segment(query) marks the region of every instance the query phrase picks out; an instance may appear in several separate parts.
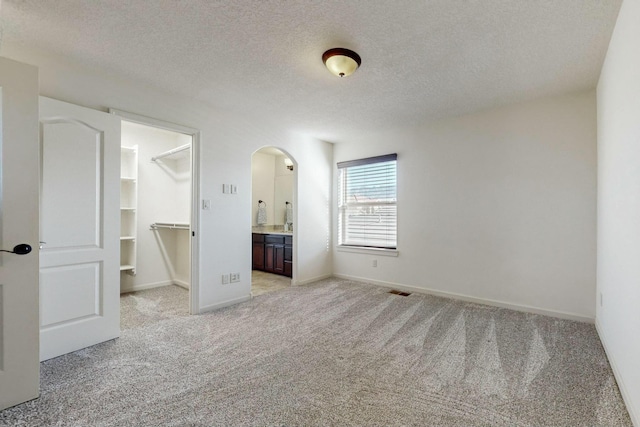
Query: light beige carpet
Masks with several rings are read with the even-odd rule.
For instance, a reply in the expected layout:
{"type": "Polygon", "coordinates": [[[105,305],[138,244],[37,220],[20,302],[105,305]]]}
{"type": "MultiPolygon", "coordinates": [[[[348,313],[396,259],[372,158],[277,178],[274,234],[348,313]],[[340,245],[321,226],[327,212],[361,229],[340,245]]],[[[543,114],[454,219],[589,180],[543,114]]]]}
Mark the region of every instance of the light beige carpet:
{"type": "Polygon", "coordinates": [[[631,425],[600,342],[592,325],[415,294],[405,297],[387,293],[383,288],[333,279],[262,295],[246,303],[201,316],[156,314],[157,322],[150,321],[155,311],[162,313],[163,299],[140,293],[129,307],[145,312],[118,339],[42,363],[42,397],[0,413],[0,425],[21,426],[353,426],[423,425],[594,426],[631,425]]]}
{"type": "Polygon", "coordinates": [[[135,328],[141,328],[161,321],[184,317],[189,315],[189,290],[175,285],[170,285],[146,290],[122,294],[120,298],[121,318],[121,330],[123,331],[135,328]]]}

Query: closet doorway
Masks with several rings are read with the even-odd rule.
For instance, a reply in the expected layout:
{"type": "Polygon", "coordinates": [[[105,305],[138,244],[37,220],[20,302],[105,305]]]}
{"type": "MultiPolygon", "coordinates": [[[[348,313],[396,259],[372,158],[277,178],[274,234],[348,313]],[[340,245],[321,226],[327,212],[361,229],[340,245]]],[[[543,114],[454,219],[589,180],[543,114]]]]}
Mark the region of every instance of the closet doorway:
{"type": "Polygon", "coordinates": [[[196,225],[198,221],[198,131],[180,126],[120,111],[110,111],[122,117],[121,135],[120,268],[120,285],[122,313],[120,328],[124,329],[172,316],[198,313],[198,294],[196,225]]]}
{"type": "Polygon", "coordinates": [[[276,147],[265,147],[253,153],[252,158],[252,273],[251,292],[253,296],[284,289],[290,286],[295,273],[294,240],[297,226],[296,217],[296,161],[289,155],[276,147]]]}

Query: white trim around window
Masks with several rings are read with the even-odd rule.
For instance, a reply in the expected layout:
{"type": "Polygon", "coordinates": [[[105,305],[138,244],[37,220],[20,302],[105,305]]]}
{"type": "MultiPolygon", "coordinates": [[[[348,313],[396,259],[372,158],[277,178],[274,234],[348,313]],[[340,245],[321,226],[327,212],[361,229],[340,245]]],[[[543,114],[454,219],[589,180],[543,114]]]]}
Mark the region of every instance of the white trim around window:
{"type": "Polygon", "coordinates": [[[383,251],[395,252],[393,256],[397,256],[397,154],[386,155],[337,163],[338,171],[338,250],[379,254],[383,251]]]}

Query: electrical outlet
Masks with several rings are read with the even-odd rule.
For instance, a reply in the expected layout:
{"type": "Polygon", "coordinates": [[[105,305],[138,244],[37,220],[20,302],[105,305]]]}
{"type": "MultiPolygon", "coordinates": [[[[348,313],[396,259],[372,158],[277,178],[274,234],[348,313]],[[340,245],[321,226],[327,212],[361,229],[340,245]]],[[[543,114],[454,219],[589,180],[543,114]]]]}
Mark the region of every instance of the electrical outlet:
{"type": "Polygon", "coordinates": [[[378,264],[376,259],[372,260],[372,267],[377,267],[378,264]]]}
{"type": "Polygon", "coordinates": [[[229,274],[223,274],[222,277],[222,284],[229,284],[230,279],[229,274]]]}
{"type": "Polygon", "coordinates": [[[240,280],[240,273],[231,273],[230,276],[230,282],[232,283],[239,282],[240,280]]]}
{"type": "Polygon", "coordinates": [[[210,210],[211,206],[211,200],[207,199],[203,199],[205,200],[202,200],[202,209],[205,210],[210,210]]]}

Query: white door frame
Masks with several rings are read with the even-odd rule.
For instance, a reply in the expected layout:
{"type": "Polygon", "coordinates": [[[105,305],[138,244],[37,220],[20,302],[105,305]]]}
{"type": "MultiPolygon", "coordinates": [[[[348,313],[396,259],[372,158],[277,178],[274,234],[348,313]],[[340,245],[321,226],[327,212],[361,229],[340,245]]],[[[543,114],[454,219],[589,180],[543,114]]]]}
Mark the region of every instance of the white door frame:
{"type": "Polygon", "coordinates": [[[156,119],[141,115],[111,108],[110,107],[109,112],[122,118],[123,120],[188,135],[192,137],[191,154],[191,239],[190,294],[190,314],[200,314],[199,295],[199,275],[200,255],[199,256],[200,225],[200,130],[156,119]]]}

